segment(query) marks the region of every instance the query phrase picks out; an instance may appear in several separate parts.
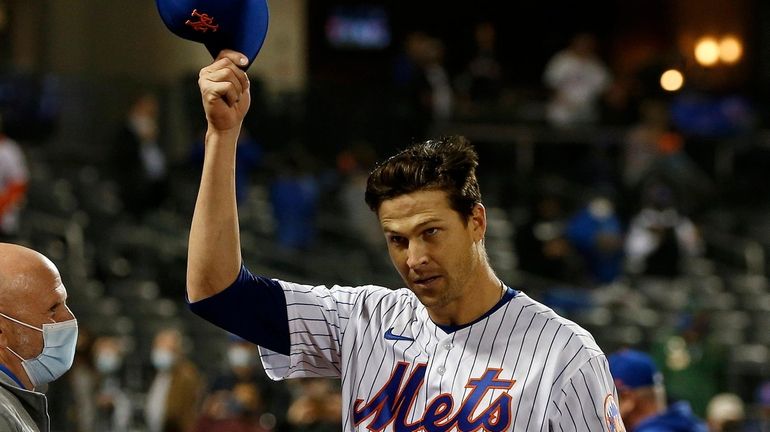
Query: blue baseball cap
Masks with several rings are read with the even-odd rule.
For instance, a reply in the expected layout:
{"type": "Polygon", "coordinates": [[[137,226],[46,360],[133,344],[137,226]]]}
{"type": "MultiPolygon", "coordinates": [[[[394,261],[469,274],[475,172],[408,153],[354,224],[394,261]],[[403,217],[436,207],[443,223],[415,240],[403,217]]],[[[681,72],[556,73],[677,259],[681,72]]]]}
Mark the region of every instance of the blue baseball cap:
{"type": "Polygon", "coordinates": [[[661,382],[662,378],[652,358],[648,355],[642,352],[630,349],[624,349],[608,356],[608,361],[610,370],[618,390],[631,390],[644,387],[650,387],[661,382]]]}
{"type": "Polygon", "coordinates": [[[157,7],[164,24],[175,34],[183,38],[204,44],[214,59],[222,49],[235,50],[247,56],[249,65],[253,62],[261,48],[266,37],[269,18],[267,0],[156,0],[157,7]]]}

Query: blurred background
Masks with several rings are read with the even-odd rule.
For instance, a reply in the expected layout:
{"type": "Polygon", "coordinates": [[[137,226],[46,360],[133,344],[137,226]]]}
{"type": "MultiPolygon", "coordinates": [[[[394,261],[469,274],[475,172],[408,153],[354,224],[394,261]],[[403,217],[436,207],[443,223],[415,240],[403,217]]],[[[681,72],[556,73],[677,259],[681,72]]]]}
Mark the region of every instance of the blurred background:
{"type": "MultiPolygon", "coordinates": [[[[375,218],[362,202],[366,175],[377,161],[417,140],[458,133],[474,142],[481,156],[480,180],[490,222],[486,246],[499,277],[590,330],[605,353],[632,346],[652,353],[665,375],[670,399],[687,399],[702,418],[714,394],[737,394],[748,418],[761,418],[770,408],[770,366],[770,288],[767,281],[770,246],[770,117],[770,3],[757,0],[634,0],[595,2],[470,2],[285,0],[270,3],[271,23],[265,44],[250,72],[253,101],[238,151],[238,191],[244,259],[253,272],[293,281],[319,284],[403,286],[388,261],[375,218]]],[[[205,124],[196,82],[198,70],[212,60],[204,46],[175,37],[162,25],[153,0],[1,0],[0,5],[0,230],[3,240],[26,244],[46,254],[59,266],[83,334],[73,370],[49,388],[53,431],[258,430],[340,430],[337,383],[324,381],[270,384],[259,369],[252,346],[192,316],[184,304],[186,244],[202,159],[205,124]],[[169,392],[191,396],[176,406],[159,397],[171,371],[187,378],[169,392]]]]}

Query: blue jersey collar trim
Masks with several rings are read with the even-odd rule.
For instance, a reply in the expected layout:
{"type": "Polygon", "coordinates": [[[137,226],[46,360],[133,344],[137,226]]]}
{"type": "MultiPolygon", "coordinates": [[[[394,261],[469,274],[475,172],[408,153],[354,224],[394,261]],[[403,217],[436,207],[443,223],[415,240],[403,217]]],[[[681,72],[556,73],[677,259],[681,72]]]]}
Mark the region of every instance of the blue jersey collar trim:
{"type": "Polygon", "coordinates": [[[4,373],[6,375],[10,378],[17,384],[19,388],[24,389],[25,389],[25,387],[14,373],[13,373],[4,365],[0,364],[0,372],[4,373]]]}
{"type": "Polygon", "coordinates": [[[520,292],[507,286],[506,285],[506,290],[499,302],[487,312],[475,320],[469,323],[460,325],[443,325],[435,324],[446,333],[449,334],[462,329],[466,327],[470,326],[492,314],[500,308],[517,295],[520,292]]]}

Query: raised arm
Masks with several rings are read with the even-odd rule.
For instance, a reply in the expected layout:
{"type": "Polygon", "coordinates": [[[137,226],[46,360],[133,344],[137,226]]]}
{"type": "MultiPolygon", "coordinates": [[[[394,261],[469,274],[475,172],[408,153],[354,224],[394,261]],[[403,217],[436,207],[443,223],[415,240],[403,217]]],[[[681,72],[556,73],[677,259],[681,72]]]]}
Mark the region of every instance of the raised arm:
{"type": "Polygon", "coordinates": [[[226,50],[210,65],[201,69],[198,82],[208,125],[205,140],[205,154],[199,190],[192,221],[188,247],[187,292],[189,301],[194,302],[216,294],[228,287],[236,278],[240,270],[241,260],[238,217],[235,193],[235,163],[236,145],[242,122],[250,104],[249,80],[245,72],[237,66],[246,64],[246,57],[236,52],[226,50]]]}

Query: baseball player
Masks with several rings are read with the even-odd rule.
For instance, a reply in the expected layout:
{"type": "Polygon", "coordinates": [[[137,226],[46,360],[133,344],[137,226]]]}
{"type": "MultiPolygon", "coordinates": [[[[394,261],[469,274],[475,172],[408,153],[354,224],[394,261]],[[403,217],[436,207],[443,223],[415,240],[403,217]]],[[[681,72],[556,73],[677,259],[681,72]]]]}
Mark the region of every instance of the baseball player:
{"type": "Polygon", "coordinates": [[[366,431],[625,431],[616,402],[617,395],[605,356],[588,332],[499,280],[488,262],[483,244],[487,221],[475,174],[477,153],[463,137],[453,137],[417,144],[388,159],[370,174],[365,197],[382,226],[390,256],[407,287],[395,290],[371,285],[358,287],[304,285],[251,274],[241,261],[234,181],[235,147],[241,123],[250,103],[248,78],[238,66],[248,64],[244,55],[224,50],[215,62],[201,70],[199,84],[208,123],[204,166],[189,239],[187,291],[191,309],[205,319],[259,345],[262,361],[270,378],[341,377],[343,401],[343,429],[366,431]]]}

